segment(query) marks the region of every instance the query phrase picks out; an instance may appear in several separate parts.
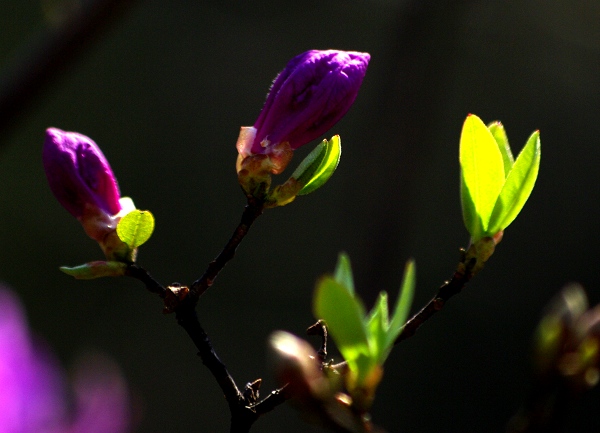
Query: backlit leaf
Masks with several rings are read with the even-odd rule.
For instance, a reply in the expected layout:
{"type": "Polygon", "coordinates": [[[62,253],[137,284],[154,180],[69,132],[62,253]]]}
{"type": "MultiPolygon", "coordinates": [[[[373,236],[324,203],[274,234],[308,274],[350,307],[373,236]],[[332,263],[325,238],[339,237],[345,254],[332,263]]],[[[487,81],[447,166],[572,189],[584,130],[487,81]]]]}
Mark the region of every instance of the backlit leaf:
{"type": "Polygon", "coordinates": [[[313,308],[315,317],[324,321],[340,352],[348,363],[351,369],[357,369],[356,362],[360,354],[369,354],[369,350],[366,329],[364,325],[365,310],[361,302],[357,299],[341,284],[331,277],[325,276],[318,283],[314,297],[313,308]]]}
{"type": "MultiPolygon", "coordinates": [[[[496,141],[487,127],[477,116],[470,114],[466,119],[462,130],[460,142],[460,162],[464,184],[463,188],[468,194],[462,193],[463,209],[469,211],[470,207],[474,207],[475,215],[469,215],[464,218],[469,230],[473,230],[473,223],[477,216],[481,219],[482,231],[486,230],[493,209],[505,179],[503,158],[496,141]],[[464,203],[470,199],[472,203],[464,203]]],[[[471,234],[476,240],[481,234],[477,232],[471,234]]]]}
{"type": "Polygon", "coordinates": [[[518,156],[508,176],[499,196],[490,220],[490,225],[487,231],[490,236],[507,227],[516,217],[523,207],[532,192],[538,174],[541,155],[541,144],[538,130],[531,135],[526,144],[518,156]]]}
{"type": "Polygon", "coordinates": [[[339,135],[335,135],[328,141],[325,140],[312,151],[299,166],[292,175],[293,178],[297,179],[299,183],[304,185],[297,195],[305,195],[312,192],[327,182],[334,172],[338,165],[341,155],[341,140],[339,135]]]}
{"type": "Polygon", "coordinates": [[[128,245],[130,249],[136,248],[146,242],[150,237],[154,229],[154,216],[148,211],[142,211],[137,209],[122,217],[117,226],[117,234],[121,241],[128,245]]]}

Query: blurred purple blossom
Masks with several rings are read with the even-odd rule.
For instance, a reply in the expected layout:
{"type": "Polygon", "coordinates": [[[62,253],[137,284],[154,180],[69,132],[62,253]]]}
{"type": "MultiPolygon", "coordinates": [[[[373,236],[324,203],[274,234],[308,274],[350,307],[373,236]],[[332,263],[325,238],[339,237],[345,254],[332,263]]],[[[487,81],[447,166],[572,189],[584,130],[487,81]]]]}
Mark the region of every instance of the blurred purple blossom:
{"type": "Polygon", "coordinates": [[[311,50],[294,57],[276,78],[271,88],[264,106],[254,125],[256,133],[249,149],[242,149],[245,154],[258,154],[269,153],[270,148],[282,142],[288,142],[293,150],[321,136],[343,117],[355,100],[364,77],[370,58],[368,53],[329,50],[325,51],[311,50]]]}
{"type": "Polygon", "coordinates": [[[46,174],[51,190],[63,207],[78,219],[82,219],[84,214],[102,211],[110,215],[115,215],[122,209],[119,202],[120,194],[116,179],[107,161],[102,152],[93,140],[86,136],[75,132],[66,132],[56,128],[47,128],[43,151],[43,162],[46,174]]]}
{"type": "Polygon", "coordinates": [[[123,379],[112,362],[102,357],[91,356],[82,360],[75,369],[72,391],[67,390],[64,375],[52,353],[44,343],[31,337],[29,333],[22,308],[16,296],[0,284],[0,433],[124,433],[129,430],[130,407],[128,391],[123,379]]]}

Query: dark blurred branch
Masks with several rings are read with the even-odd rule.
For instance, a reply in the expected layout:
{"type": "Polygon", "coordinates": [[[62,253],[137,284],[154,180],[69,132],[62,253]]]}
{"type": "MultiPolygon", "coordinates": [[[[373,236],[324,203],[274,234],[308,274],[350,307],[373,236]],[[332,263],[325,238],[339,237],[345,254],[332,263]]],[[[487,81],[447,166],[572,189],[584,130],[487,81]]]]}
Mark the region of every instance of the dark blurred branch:
{"type": "Polygon", "coordinates": [[[136,0],[94,0],[89,6],[80,8],[64,19],[58,27],[48,29],[36,37],[22,49],[21,54],[15,57],[0,78],[0,137],[7,137],[7,133],[17,120],[51,82],[72,64],[107,26],[137,2],[136,0]]]}

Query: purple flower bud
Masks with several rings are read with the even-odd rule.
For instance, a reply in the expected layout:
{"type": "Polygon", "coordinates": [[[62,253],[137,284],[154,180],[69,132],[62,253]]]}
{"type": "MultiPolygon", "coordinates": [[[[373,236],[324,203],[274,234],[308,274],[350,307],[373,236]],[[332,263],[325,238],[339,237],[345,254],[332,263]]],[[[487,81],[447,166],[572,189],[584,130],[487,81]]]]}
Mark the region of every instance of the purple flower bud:
{"type": "Polygon", "coordinates": [[[256,134],[249,149],[244,149],[245,153],[260,154],[269,153],[270,147],[287,141],[291,148],[295,149],[321,136],[343,117],[354,101],[365,75],[370,56],[366,53],[329,50],[325,51],[311,50],[299,55],[292,59],[274,81],[264,106],[254,126],[256,134]]]}
{"type": "Polygon", "coordinates": [[[54,128],[48,128],[46,134],[43,151],[43,161],[46,174],[51,190],[63,207],[79,220],[84,214],[100,210],[110,215],[115,215],[122,209],[119,201],[120,195],[116,179],[105,157],[95,142],[88,137],[75,132],[67,132],[54,128]]]}
{"type": "Polygon", "coordinates": [[[122,376],[112,361],[102,357],[90,355],[78,363],[72,393],[66,393],[68,388],[64,373],[47,345],[38,338],[34,338],[29,332],[22,307],[14,294],[0,284],[0,433],[126,433],[131,427],[131,410],[129,392],[122,376]],[[69,394],[73,397],[69,402],[69,394]]]}

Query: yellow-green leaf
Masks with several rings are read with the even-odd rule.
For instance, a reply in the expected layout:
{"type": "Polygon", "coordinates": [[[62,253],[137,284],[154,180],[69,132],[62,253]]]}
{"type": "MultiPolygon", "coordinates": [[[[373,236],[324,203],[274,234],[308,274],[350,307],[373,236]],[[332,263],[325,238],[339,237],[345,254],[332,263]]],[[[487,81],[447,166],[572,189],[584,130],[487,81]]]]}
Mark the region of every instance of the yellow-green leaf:
{"type": "Polygon", "coordinates": [[[541,155],[541,143],[539,137],[539,131],[535,131],[530,137],[519,155],[507,177],[503,188],[502,188],[490,219],[490,224],[487,231],[488,235],[492,236],[499,231],[504,229],[514,220],[521,210],[532,192],[538,174],[541,155]]]}
{"type": "Polygon", "coordinates": [[[464,219],[468,229],[474,239],[480,238],[481,234],[478,227],[473,224],[481,219],[481,232],[485,231],[495,204],[505,180],[503,157],[492,134],[480,118],[471,113],[466,119],[463,126],[460,142],[460,161],[464,192],[462,196],[463,204],[463,211],[474,212],[474,215],[465,215],[464,219]],[[469,199],[471,203],[463,203],[469,199]]]}
{"type": "Polygon", "coordinates": [[[153,232],[155,223],[153,215],[148,211],[142,211],[137,209],[122,217],[117,226],[117,234],[121,241],[128,245],[130,249],[137,248],[148,240],[153,232]]]}
{"type": "Polygon", "coordinates": [[[327,182],[334,172],[338,165],[341,155],[341,140],[339,135],[335,135],[329,141],[325,140],[314,149],[297,168],[291,176],[295,179],[303,186],[297,195],[305,195],[312,192],[327,182]]]}
{"type": "Polygon", "coordinates": [[[408,316],[414,295],[416,283],[416,268],[414,260],[410,260],[406,264],[400,290],[393,315],[390,322],[387,345],[390,351],[394,343],[404,326],[408,316]]]}
{"type": "Polygon", "coordinates": [[[514,158],[511,150],[506,132],[503,125],[500,121],[496,121],[489,124],[488,128],[492,134],[497,143],[499,149],[501,153],[503,159],[505,176],[506,177],[512,168],[514,162],[514,158]]]}

